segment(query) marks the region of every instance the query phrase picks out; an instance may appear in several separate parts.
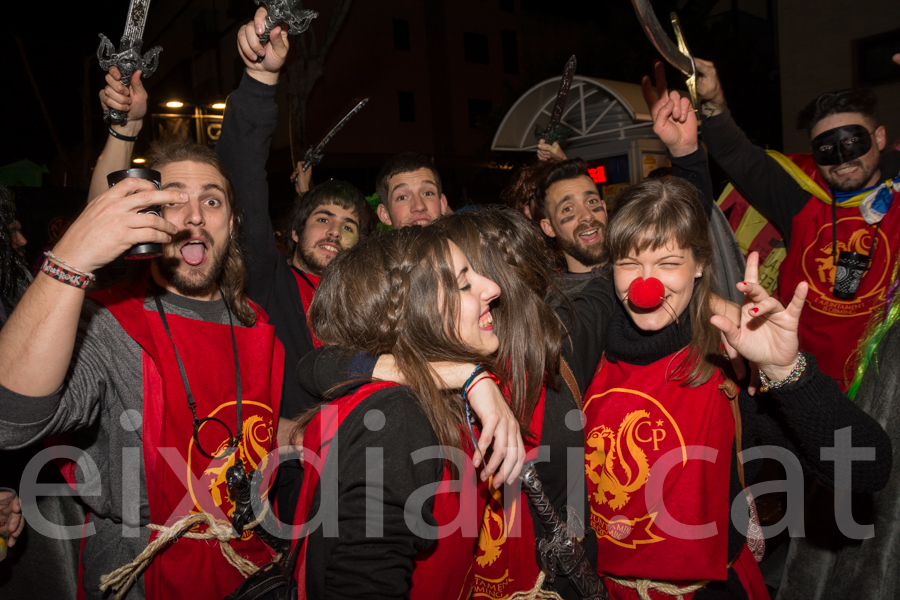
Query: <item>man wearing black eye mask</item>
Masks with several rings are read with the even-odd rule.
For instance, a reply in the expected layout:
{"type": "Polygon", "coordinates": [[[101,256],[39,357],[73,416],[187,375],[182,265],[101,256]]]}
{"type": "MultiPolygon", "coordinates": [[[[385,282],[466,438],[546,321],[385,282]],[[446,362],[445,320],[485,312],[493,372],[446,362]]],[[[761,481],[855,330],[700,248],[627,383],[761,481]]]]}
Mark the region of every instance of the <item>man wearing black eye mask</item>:
{"type": "Polygon", "coordinates": [[[733,122],[712,62],[697,60],[704,140],[712,157],[721,165],[738,191],[782,232],[788,250],[778,269],[781,300],[786,301],[801,281],[808,281],[810,288],[800,325],[801,348],[816,354],[822,369],[847,389],[855,369],[852,355],[872,314],[883,304],[900,248],[900,208],[890,208],[900,193],[900,151],[886,149],[887,133],[875,120],[875,97],[865,90],[845,90],[821,95],[799,112],[798,127],[810,135],[810,154],[783,155],[754,146],[733,122]]]}

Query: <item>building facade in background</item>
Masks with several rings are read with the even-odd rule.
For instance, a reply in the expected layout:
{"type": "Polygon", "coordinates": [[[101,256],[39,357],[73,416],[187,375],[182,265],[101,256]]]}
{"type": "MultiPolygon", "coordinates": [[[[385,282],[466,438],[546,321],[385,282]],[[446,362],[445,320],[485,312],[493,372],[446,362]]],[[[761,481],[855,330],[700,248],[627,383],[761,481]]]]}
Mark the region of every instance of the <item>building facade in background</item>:
{"type": "Polygon", "coordinates": [[[900,139],[900,66],[891,63],[891,55],[900,51],[900,5],[894,0],[858,0],[852,3],[841,0],[781,0],[777,3],[784,138],[785,152],[809,152],[809,139],[805,132],[796,130],[796,117],[801,108],[821,93],[854,87],[868,87],[878,96],[877,119],[887,130],[889,143],[894,144],[900,139]]]}

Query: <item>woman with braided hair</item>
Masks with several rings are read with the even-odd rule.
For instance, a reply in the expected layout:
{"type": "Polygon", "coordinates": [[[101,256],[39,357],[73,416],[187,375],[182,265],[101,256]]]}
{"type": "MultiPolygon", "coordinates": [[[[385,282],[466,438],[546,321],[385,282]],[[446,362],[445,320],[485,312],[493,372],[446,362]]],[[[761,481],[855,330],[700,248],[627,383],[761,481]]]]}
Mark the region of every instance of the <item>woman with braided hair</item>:
{"type": "MultiPolygon", "coordinates": [[[[382,597],[457,598],[472,586],[472,552],[478,536],[478,520],[485,501],[478,501],[474,472],[485,449],[476,458],[467,419],[468,405],[458,393],[439,388],[430,363],[492,364],[490,358],[500,345],[492,325],[491,304],[501,293],[497,285],[474,270],[460,249],[436,229],[412,227],[386,233],[339,254],[322,280],[309,311],[312,330],[318,338],[345,353],[394,354],[397,376],[362,385],[327,386],[319,395],[334,399],[304,418],[303,457],[306,472],[297,511],[302,523],[321,518],[322,525],[302,532],[295,575],[305,598],[377,596],[382,597]],[[453,480],[462,479],[461,489],[454,489],[453,480]]],[[[503,479],[516,476],[510,470],[525,457],[520,442],[510,450],[512,464],[500,469],[503,479]]],[[[477,386],[490,372],[482,372],[469,385],[477,386]]]]}
{"type": "MultiPolygon", "coordinates": [[[[584,535],[577,509],[585,506],[583,468],[579,461],[570,460],[567,448],[580,452],[584,442],[579,415],[580,393],[591,377],[601,354],[606,315],[610,314],[614,299],[599,279],[555,312],[543,299],[553,288],[552,259],[539,232],[519,212],[497,206],[444,217],[426,228],[435,235],[447,236],[464,254],[472,268],[497,283],[501,294],[491,302],[491,325],[499,338],[497,350],[491,362],[516,417],[527,426],[525,442],[531,460],[537,458],[536,447],[545,448],[535,466],[547,497],[561,520],[571,520],[577,538],[584,535]],[[562,374],[562,359],[570,367],[571,379],[562,374]]],[[[536,541],[548,535],[528,500],[516,488],[502,488],[505,473],[486,480],[483,476],[478,501],[464,524],[482,530],[477,545],[470,546],[468,560],[474,576],[454,581],[452,572],[440,577],[454,599],[464,584],[462,598],[472,593],[497,597],[534,592],[556,594],[563,598],[580,598],[565,574],[558,573],[552,583],[540,570],[535,557],[536,541]]],[[[403,373],[397,373],[404,349],[367,349],[368,356],[323,348],[308,355],[297,370],[303,384],[315,395],[356,376],[403,381],[403,373]]],[[[431,373],[438,373],[441,387],[466,390],[467,397],[493,389],[499,391],[495,383],[479,376],[470,380],[477,361],[451,361],[449,356],[430,364],[431,373]]],[[[595,552],[596,541],[584,536],[584,544],[589,561],[595,552]]],[[[499,458],[495,447],[491,462],[499,458]]],[[[352,322],[347,329],[360,329],[352,322]]]]}

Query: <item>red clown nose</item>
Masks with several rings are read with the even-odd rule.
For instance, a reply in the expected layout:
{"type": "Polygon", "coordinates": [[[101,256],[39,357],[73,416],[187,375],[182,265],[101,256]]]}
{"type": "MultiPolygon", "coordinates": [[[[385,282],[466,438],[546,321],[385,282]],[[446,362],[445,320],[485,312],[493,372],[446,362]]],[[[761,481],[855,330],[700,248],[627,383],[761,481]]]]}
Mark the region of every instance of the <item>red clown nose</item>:
{"type": "Polygon", "coordinates": [[[639,277],[632,281],[628,290],[628,300],[637,307],[645,309],[651,309],[659,306],[664,299],[664,287],[661,281],[654,277],[646,279],[639,277]]]}

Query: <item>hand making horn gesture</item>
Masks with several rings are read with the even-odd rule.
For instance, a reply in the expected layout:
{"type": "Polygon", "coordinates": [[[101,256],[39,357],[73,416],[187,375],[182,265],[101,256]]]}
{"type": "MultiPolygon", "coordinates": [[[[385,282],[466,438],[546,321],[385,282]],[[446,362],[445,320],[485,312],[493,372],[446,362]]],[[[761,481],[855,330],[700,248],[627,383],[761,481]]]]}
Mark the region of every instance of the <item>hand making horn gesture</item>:
{"type": "Polygon", "coordinates": [[[745,294],[739,324],[724,316],[717,315],[711,318],[711,323],[721,330],[730,344],[746,359],[757,364],[770,381],[779,381],[787,377],[799,360],[799,340],[798,335],[799,319],[808,290],[806,281],[799,284],[789,305],[785,307],[776,299],[770,296],[758,282],[758,254],[754,252],[748,255],[744,281],[737,284],[737,289],[745,294]]]}
{"type": "Polygon", "coordinates": [[[678,91],[668,91],[665,78],[664,65],[657,60],[654,65],[657,94],[654,92],[650,77],[644,76],[642,80],[643,93],[654,124],[653,131],[667,147],[674,157],[686,156],[698,150],[698,138],[697,119],[688,97],[682,97],[678,91]]]}

